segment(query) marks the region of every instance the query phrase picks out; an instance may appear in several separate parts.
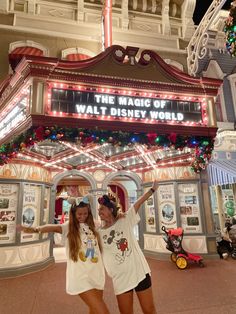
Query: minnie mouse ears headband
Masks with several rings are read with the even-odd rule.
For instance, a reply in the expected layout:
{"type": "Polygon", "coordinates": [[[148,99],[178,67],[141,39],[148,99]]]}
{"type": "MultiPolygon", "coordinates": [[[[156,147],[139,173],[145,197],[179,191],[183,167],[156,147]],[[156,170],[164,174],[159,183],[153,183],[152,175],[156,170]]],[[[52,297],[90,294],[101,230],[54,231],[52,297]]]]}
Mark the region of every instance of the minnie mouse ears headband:
{"type": "Polygon", "coordinates": [[[102,205],[109,207],[110,206],[106,206],[110,204],[111,204],[111,200],[110,199],[107,195],[103,195],[103,196],[98,198],[98,202],[101,206],[102,205]]]}
{"type": "Polygon", "coordinates": [[[88,196],[83,196],[85,197],[79,197],[75,199],[75,202],[77,206],[81,203],[88,204],[86,205],[90,204],[90,202],[88,196]]]}

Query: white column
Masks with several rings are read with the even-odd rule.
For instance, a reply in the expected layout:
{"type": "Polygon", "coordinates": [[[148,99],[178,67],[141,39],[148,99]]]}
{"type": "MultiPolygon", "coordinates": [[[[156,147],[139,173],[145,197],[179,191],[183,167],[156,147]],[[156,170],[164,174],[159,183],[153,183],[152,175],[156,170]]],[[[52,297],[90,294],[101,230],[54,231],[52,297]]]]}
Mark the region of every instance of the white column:
{"type": "Polygon", "coordinates": [[[9,0],[1,0],[0,3],[0,13],[5,13],[9,12],[9,0]]]}
{"type": "Polygon", "coordinates": [[[36,2],[35,4],[36,0],[28,0],[27,13],[30,14],[34,15],[36,11],[35,9],[36,7],[36,2]]]}
{"type": "Polygon", "coordinates": [[[182,26],[183,34],[183,39],[185,40],[189,40],[192,36],[194,33],[195,29],[193,20],[193,16],[196,4],[196,0],[184,0],[184,1],[181,8],[182,26]]]}
{"type": "Polygon", "coordinates": [[[77,4],[77,20],[80,21],[84,21],[84,0],[76,0],[78,1],[77,4]]]}
{"type": "Polygon", "coordinates": [[[166,35],[170,35],[171,31],[170,27],[169,12],[169,4],[170,0],[163,0],[162,3],[162,24],[163,34],[166,35]]]}
{"type": "Polygon", "coordinates": [[[122,18],[121,16],[122,22],[122,29],[128,29],[129,22],[128,9],[128,0],[122,0],[122,18]]]}

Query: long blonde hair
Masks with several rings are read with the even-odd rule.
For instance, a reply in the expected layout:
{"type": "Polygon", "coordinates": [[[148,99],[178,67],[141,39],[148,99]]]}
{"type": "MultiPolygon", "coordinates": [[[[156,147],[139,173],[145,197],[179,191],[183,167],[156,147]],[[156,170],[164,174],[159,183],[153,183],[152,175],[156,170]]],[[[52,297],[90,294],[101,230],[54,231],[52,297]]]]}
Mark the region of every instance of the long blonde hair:
{"type": "Polygon", "coordinates": [[[67,237],[68,237],[69,249],[69,253],[70,259],[77,263],[78,260],[79,252],[81,248],[80,228],[80,224],[78,220],[76,218],[76,211],[78,208],[82,208],[87,207],[88,211],[88,216],[85,222],[89,227],[92,231],[95,237],[97,238],[99,246],[100,248],[100,243],[98,234],[96,230],[95,231],[95,226],[92,213],[91,210],[90,205],[80,201],[79,205],[72,205],[70,210],[69,217],[69,231],[67,237]]]}

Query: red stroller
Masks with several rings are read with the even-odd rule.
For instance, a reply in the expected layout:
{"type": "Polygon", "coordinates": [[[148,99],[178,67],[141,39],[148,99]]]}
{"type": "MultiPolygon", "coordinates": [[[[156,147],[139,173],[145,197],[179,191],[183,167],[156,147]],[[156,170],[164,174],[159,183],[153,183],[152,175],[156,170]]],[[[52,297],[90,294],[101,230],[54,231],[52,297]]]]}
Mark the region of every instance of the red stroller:
{"type": "Polygon", "coordinates": [[[193,262],[197,263],[200,267],[204,267],[203,260],[203,258],[199,255],[192,254],[187,252],[182,248],[183,230],[182,228],[172,229],[167,230],[163,225],[162,229],[165,233],[163,237],[163,238],[167,244],[166,247],[168,250],[172,252],[170,257],[173,262],[177,264],[175,265],[181,270],[186,268],[188,264],[188,262],[193,262]]]}

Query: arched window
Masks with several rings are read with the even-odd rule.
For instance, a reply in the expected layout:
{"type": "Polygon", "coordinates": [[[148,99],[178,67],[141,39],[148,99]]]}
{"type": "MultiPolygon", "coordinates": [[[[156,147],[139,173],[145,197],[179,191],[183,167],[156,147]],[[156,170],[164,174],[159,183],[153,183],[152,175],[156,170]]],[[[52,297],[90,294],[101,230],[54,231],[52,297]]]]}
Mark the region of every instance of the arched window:
{"type": "Polygon", "coordinates": [[[14,70],[18,63],[19,63],[23,56],[27,55],[40,56],[48,56],[49,52],[47,48],[40,44],[33,41],[25,40],[27,41],[20,41],[14,42],[9,45],[9,61],[13,70],[14,70]]]}

